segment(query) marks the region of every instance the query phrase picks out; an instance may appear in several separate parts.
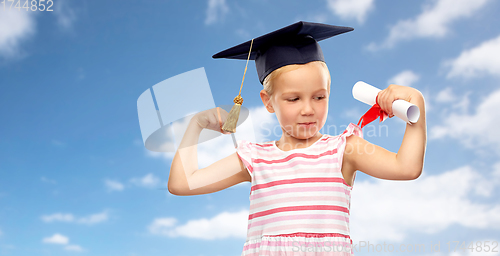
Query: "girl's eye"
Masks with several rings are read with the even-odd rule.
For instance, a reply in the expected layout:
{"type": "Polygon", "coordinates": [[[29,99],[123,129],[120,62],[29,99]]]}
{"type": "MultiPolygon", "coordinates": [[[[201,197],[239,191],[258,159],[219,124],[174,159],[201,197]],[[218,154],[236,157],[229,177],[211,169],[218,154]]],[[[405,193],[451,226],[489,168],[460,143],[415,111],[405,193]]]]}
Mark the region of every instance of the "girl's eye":
{"type": "MultiPolygon", "coordinates": [[[[292,102],[293,102],[299,99],[300,98],[295,98],[293,99],[287,99],[287,101],[292,102]]],[[[319,100],[321,100],[325,98],[325,96],[321,96],[319,97],[315,97],[319,100]]]]}

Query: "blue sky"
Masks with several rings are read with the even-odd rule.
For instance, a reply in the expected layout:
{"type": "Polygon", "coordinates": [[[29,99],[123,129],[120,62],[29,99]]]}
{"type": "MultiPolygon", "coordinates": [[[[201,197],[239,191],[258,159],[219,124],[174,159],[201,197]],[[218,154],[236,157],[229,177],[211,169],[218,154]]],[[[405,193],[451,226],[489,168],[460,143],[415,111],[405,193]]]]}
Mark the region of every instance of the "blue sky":
{"type": "MultiPolygon", "coordinates": [[[[426,251],[409,253],[413,255],[477,255],[468,251],[450,252],[445,244],[452,241],[471,242],[500,241],[500,146],[498,127],[500,123],[500,58],[500,2],[492,0],[469,0],[382,1],[376,0],[277,1],[254,0],[246,1],[213,0],[201,1],[84,1],[53,0],[53,11],[4,10],[0,4],[0,255],[166,255],[185,256],[240,255],[245,240],[250,184],[240,184],[214,194],[185,197],[171,195],[166,189],[172,155],[148,152],[143,145],[137,114],[137,99],[141,93],[163,80],[204,66],[216,105],[228,105],[236,95],[245,65],[244,61],[212,59],[212,55],[229,47],[301,20],[355,27],[353,32],[320,42],[332,76],[332,86],[327,125],[343,126],[356,121],[368,107],[352,98],[351,89],[355,82],[362,80],[383,89],[391,83],[415,87],[423,93],[426,100],[428,140],[424,172],[419,179],[412,181],[393,181],[379,180],[358,172],[352,196],[351,235],[354,243],[426,244],[426,251]],[[441,252],[430,252],[430,243],[441,243],[441,252]]],[[[275,117],[266,113],[257,94],[262,89],[251,61],[241,94],[255,121],[277,126],[275,117]]],[[[400,120],[393,118],[367,129],[388,128],[389,133],[364,138],[397,153],[406,125],[400,120]]],[[[257,130],[257,140],[279,140],[279,135],[264,136],[257,130]]],[[[365,249],[356,255],[373,255],[365,249]]]]}

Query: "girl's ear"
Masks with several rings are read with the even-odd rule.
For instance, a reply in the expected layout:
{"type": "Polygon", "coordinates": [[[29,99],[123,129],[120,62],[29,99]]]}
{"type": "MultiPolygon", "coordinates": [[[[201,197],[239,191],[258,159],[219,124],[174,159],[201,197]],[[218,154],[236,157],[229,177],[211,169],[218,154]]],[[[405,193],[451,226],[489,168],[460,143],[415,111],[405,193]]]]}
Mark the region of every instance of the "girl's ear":
{"type": "Polygon", "coordinates": [[[260,96],[262,100],[263,103],[268,111],[268,112],[273,113],[274,113],[274,109],[271,103],[271,100],[269,96],[265,90],[261,90],[260,92],[260,96]]]}

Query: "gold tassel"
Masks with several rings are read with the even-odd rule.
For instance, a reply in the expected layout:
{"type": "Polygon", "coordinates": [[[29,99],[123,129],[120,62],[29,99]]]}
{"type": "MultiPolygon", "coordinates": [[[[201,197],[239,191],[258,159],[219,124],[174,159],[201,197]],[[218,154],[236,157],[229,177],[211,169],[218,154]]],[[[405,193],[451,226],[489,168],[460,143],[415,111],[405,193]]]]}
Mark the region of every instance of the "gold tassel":
{"type": "Polygon", "coordinates": [[[234,100],[235,105],[232,107],[230,111],[227,119],[222,128],[222,130],[226,132],[235,133],[236,131],[236,127],[240,112],[243,99],[239,94],[234,100]]]}
{"type": "Polygon", "coordinates": [[[243,103],[243,99],[241,96],[241,91],[245,77],[246,71],[247,71],[247,67],[253,44],[253,39],[252,39],[248,56],[244,73],[240,89],[239,95],[235,97],[234,102],[235,104],[231,109],[228,115],[228,117],[223,126],[222,129],[225,132],[235,133],[236,131],[236,127],[240,112],[242,103],[243,103]]]}

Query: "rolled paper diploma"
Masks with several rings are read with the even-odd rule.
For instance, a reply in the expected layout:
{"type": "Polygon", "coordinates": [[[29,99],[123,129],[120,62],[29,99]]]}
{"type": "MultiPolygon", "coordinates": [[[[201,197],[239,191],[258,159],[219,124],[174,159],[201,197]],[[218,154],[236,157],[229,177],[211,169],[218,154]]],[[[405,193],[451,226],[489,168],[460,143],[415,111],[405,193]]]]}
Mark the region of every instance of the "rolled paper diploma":
{"type": "MultiPolygon", "coordinates": [[[[420,114],[419,108],[415,105],[408,102],[404,100],[395,100],[393,103],[392,108],[394,115],[400,118],[406,122],[410,124],[415,123],[418,121],[420,114]]],[[[371,106],[373,106],[376,102],[376,98],[380,89],[361,81],[358,81],[354,86],[352,90],[353,96],[356,99],[371,106]]]]}

